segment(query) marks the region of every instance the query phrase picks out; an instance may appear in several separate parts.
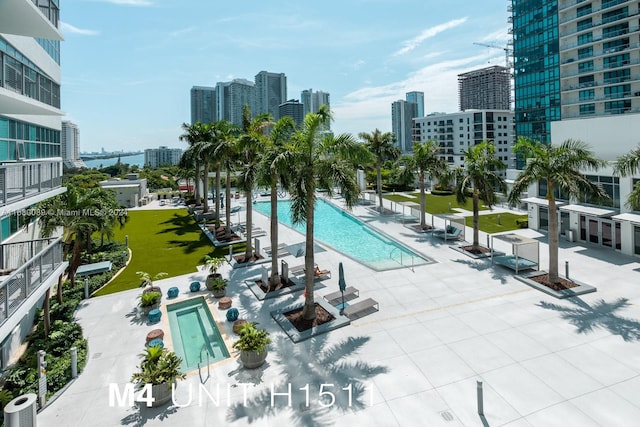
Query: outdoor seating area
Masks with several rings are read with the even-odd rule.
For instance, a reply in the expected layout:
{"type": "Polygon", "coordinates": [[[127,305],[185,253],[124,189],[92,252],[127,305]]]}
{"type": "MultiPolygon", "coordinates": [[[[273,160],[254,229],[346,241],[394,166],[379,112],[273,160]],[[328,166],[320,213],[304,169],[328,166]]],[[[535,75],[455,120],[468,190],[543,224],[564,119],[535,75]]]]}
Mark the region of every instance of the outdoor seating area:
{"type": "Polygon", "coordinates": [[[344,293],[340,291],[336,291],[328,294],[323,297],[328,303],[334,306],[341,303],[343,296],[345,301],[348,301],[357,298],[359,295],[359,291],[356,287],[349,286],[345,288],[344,293]]]}
{"type": "Polygon", "coordinates": [[[491,255],[492,264],[496,264],[504,266],[513,270],[518,274],[520,271],[532,269],[538,270],[540,257],[539,250],[539,241],[512,233],[499,235],[492,235],[490,239],[491,245],[491,255]],[[500,244],[501,242],[511,245],[511,253],[506,253],[503,255],[496,255],[495,244],[500,244]]]}
{"type": "MultiPolygon", "coordinates": [[[[443,229],[433,229],[432,236],[448,241],[456,241],[465,239],[465,229],[466,227],[465,218],[461,216],[452,214],[442,214],[434,216],[443,220],[445,225],[443,229]]],[[[432,226],[434,217],[432,216],[432,226]]]]}
{"type": "Polygon", "coordinates": [[[348,306],[343,309],[343,314],[351,319],[361,317],[367,314],[370,314],[379,310],[379,306],[378,302],[371,298],[367,298],[354,304],[348,306]]]}
{"type": "Polygon", "coordinates": [[[445,240],[460,240],[462,235],[462,229],[452,226],[447,226],[446,229],[437,229],[433,231],[433,236],[445,240]]]}
{"type": "MultiPolygon", "coordinates": [[[[331,278],[331,271],[324,269],[320,269],[316,263],[314,270],[314,280],[323,280],[331,278]]],[[[297,266],[289,267],[289,273],[294,276],[300,278],[304,278],[306,271],[304,265],[299,265],[297,266]]]]}

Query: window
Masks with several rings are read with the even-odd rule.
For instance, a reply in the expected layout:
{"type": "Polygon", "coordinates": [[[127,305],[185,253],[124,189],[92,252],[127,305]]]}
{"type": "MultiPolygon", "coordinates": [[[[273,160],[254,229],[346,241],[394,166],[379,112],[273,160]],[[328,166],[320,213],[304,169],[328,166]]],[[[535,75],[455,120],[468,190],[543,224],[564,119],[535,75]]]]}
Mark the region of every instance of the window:
{"type": "Polygon", "coordinates": [[[606,87],[604,89],[605,98],[612,99],[625,97],[630,95],[631,91],[629,84],[606,87]]]}
{"type": "Polygon", "coordinates": [[[604,24],[626,18],[628,15],[628,7],[624,7],[608,12],[602,14],[602,23],[604,24]]]}
{"type": "Polygon", "coordinates": [[[579,77],[579,86],[580,88],[587,87],[591,87],[595,85],[594,75],[591,75],[587,76],[579,77]]]}
{"type": "Polygon", "coordinates": [[[618,101],[613,101],[605,102],[605,112],[611,114],[623,114],[631,109],[631,100],[620,100],[618,101]]]}
{"type": "Polygon", "coordinates": [[[620,69],[614,71],[604,72],[604,84],[618,83],[630,80],[630,69],[620,69]]]}
{"type": "Polygon", "coordinates": [[[588,18],[577,22],[577,31],[581,31],[592,27],[592,18],[588,18]]]}
{"type": "Polygon", "coordinates": [[[594,62],[591,60],[579,64],[578,69],[579,73],[588,72],[593,71],[594,67],[594,62]]]}
{"type": "Polygon", "coordinates": [[[603,43],[603,51],[605,54],[609,53],[618,52],[623,50],[629,48],[629,37],[603,43]]]}
{"type": "Polygon", "coordinates": [[[578,45],[581,45],[592,42],[593,40],[593,33],[591,32],[587,32],[589,33],[582,34],[578,36],[577,41],[578,45]]]}
{"type": "Polygon", "coordinates": [[[593,100],[595,96],[594,97],[595,93],[594,89],[590,89],[586,90],[583,90],[579,92],[579,100],[582,101],[593,100]]]}
{"type": "Polygon", "coordinates": [[[592,12],[592,8],[591,4],[589,4],[578,8],[577,11],[576,17],[579,17],[587,15],[591,13],[592,12]]]}
{"type": "Polygon", "coordinates": [[[614,68],[629,64],[630,60],[630,56],[628,52],[623,54],[620,54],[603,58],[603,68],[614,68]]]}
{"type": "Polygon", "coordinates": [[[590,57],[594,56],[593,55],[593,47],[591,46],[587,47],[578,49],[578,59],[582,59],[590,57]]]}
{"type": "Polygon", "coordinates": [[[584,104],[579,106],[579,111],[580,115],[590,115],[595,114],[595,104],[591,103],[589,104],[584,104]]]}
{"type": "Polygon", "coordinates": [[[629,32],[628,23],[622,23],[620,24],[604,28],[603,29],[603,38],[609,38],[618,36],[623,34],[627,34],[629,32]]]}

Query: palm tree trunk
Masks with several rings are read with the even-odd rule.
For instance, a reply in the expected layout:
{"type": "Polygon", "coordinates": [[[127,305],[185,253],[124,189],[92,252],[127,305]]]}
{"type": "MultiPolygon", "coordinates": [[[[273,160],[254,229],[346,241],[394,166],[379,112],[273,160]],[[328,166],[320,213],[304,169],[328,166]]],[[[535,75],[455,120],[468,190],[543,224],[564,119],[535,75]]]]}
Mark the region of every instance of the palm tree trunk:
{"type": "Polygon", "coordinates": [[[72,255],[70,263],[68,270],[68,276],[71,286],[73,287],[75,283],[75,274],[81,262],[82,244],[78,236],[73,245],[72,255]]]}
{"type": "Polygon", "coordinates": [[[381,162],[378,158],[377,165],[377,185],[378,195],[379,199],[380,213],[383,213],[383,208],[382,189],[382,185],[381,170],[382,164],[381,166],[381,162]]]}
{"type": "Polygon", "coordinates": [[[226,218],[225,237],[230,240],[231,234],[231,220],[230,216],[231,216],[230,206],[231,202],[231,190],[230,186],[231,182],[231,173],[228,169],[225,181],[225,186],[226,186],[225,190],[227,202],[226,204],[225,211],[226,218]]]}
{"type": "Polygon", "coordinates": [[[314,255],[314,215],[315,207],[314,192],[312,189],[306,196],[307,211],[306,218],[306,231],[305,254],[305,300],[302,315],[305,320],[312,320],[316,318],[314,295],[314,272],[315,268],[314,255]]]}
{"type": "Polygon", "coordinates": [[[426,198],[425,193],[424,176],[424,172],[420,170],[419,174],[419,178],[420,182],[419,186],[420,190],[420,226],[425,228],[426,224],[426,198]]]}
{"type": "Polygon", "coordinates": [[[473,238],[472,251],[479,251],[479,198],[478,191],[474,188],[472,197],[473,211],[473,238]]]}
{"type": "Polygon", "coordinates": [[[246,243],[245,258],[245,262],[249,261],[253,254],[253,249],[251,240],[252,236],[252,191],[248,190],[246,193],[246,219],[245,223],[246,229],[246,243]]]}
{"type": "Polygon", "coordinates": [[[61,274],[58,279],[58,281],[56,293],[56,297],[58,304],[62,304],[63,300],[62,292],[63,278],[63,274],[61,274]]]}
{"type": "Polygon", "coordinates": [[[550,196],[548,205],[549,213],[549,228],[548,232],[549,250],[549,281],[553,283],[559,283],[558,266],[558,248],[559,244],[558,229],[558,223],[555,199],[553,195],[554,190],[553,183],[548,181],[548,193],[550,196]]]}
{"type": "Polygon", "coordinates": [[[271,256],[272,260],[271,265],[272,269],[271,276],[271,287],[274,288],[280,284],[280,275],[278,269],[278,252],[277,248],[278,244],[278,225],[277,202],[277,177],[272,174],[271,179],[271,193],[270,202],[271,216],[270,221],[271,243],[271,256]]]}
{"type": "Polygon", "coordinates": [[[220,164],[218,163],[216,164],[215,181],[215,212],[216,216],[215,221],[215,228],[216,232],[220,225],[220,178],[220,164]]]}
{"type": "Polygon", "coordinates": [[[203,172],[203,190],[204,194],[203,201],[203,214],[205,214],[209,211],[208,200],[208,183],[209,163],[207,162],[204,163],[203,172]]]}
{"type": "Polygon", "coordinates": [[[196,201],[196,205],[198,204],[200,195],[200,182],[201,178],[200,171],[200,162],[197,161],[196,164],[195,169],[194,190],[194,198],[196,201]]]}

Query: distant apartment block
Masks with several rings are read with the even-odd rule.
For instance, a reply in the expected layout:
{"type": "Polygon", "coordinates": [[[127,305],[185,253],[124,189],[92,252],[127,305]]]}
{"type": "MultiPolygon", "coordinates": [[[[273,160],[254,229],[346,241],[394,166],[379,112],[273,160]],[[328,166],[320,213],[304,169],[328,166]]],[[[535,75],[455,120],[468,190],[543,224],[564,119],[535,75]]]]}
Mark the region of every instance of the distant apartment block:
{"type": "Polygon", "coordinates": [[[287,100],[287,79],[285,73],[277,73],[262,71],[255,76],[255,108],[254,115],[265,113],[270,113],[276,121],[279,117],[279,106],[287,100]]]}
{"type": "Polygon", "coordinates": [[[392,103],[392,131],[396,138],[396,146],[404,153],[412,152],[414,139],[413,138],[413,119],[417,117],[418,104],[417,104],[403,100],[399,100],[392,103]]]}
{"type": "Polygon", "coordinates": [[[218,82],[216,86],[216,108],[217,114],[216,121],[225,120],[233,124],[240,126],[242,125],[242,115],[243,107],[247,105],[255,117],[255,86],[253,82],[245,79],[235,79],[230,82],[218,82]]]}
{"type": "Polygon", "coordinates": [[[192,87],[190,92],[191,112],[191,124],[198,122],[203,123],[208,123],[217,121],[216,96],[216,87],[195,86],[192,87]]]}
{"type": "Polygon", "coordinates": [[[424,92],[418,91],[414,91],[406,93],[406,101],[417,105],[416,113],[416,117],[424,117],[425,113],[424,92]]]}
{"type": "MultiPolygon", "coordinates": [[[[327,105],[330,109],[330,95],[328,92],[318,91],[314,91],[311,89],[301,91],[301,102],[303,105],[303,115],[305,116],[309,113],[316,113],[321,105],[327,105]]],[[[329,131],[331,126],[331,122],[330,120],[323,125],[323,130],[329,131]]]]}
{"type": "Polygon", "coordinates": [[[144,149],[144,165],[153,168],[157,168],[161,166],[174,165],[178,164],[184,150],[177,148],[169,148],[165,146],[160,146],[159,148],[153,149],[144,149]]]}
{"type": "Polygon", "coordinates": [[[139,174],[135,173],[132,173],[127,175],[125,179],[116,178],[103,181],[100,182],[100,188],[113,191],[119,204],[124,207],[129,208],[140,206],[147,203],[149,195],[146,178],[139,178],[139,174]]]}
{"type": "Polygon", "coordinates": [[[0,370],[8,366],[20,353],[21,346],[32,329],[36,313],[43,305],[46,292],[55,285],[68,265],[63,259],[63,247],[59,233],[47,239],[40,238],[40,228],[37,222],[29,224],[24,215],[25,211],[37,203],[65,192],[62,181],[61,132],[60,87],[62,79],[60,65],[60,43],[62,36],[58,28],[59,1],[12,0],[0,3],[0,107],[0,213],[0,370]]]}
{"type": "Polygon", "coordinates": [[[82,168],[86,166],[79,156],[79,145],[80,133],[77,125],[69,121],[62,121],[61,140],[61,153],[63,160],[65,166],[71,168],[82,168]]]}
{"type": "Polygon", "coordinates": [[[459,103],[460,112],[472,109],[503,110],[511,110],[510,68],[499,66],[491,66],[458,75],[459,103]]]}
{"type": "Polygon", "coordinates": [[[301,127],[303,123],[304,119],[304,109],[303,104],[298,101],[293,99],[287,101],[279,106],[279,117],[281,118],[287,116],[291,117],[294,121],[297,127],[301,127]]]}
{"type": "Polygon", "coordinates": [[[513,168],[515,160],[512,150],[512,146],[514,142],[514,113],[508,110],[467,110],[469,111],[446,114],[440,113],[431,114],[425,117],[415,119],[415,137],[418,141],[425,142],[431,140],[436,141],[441,149],[440,157],[452,167],[464,166],[464,151],[483,141],[491,141],[496,148],[497,157],[509,168],[513,168]]]}

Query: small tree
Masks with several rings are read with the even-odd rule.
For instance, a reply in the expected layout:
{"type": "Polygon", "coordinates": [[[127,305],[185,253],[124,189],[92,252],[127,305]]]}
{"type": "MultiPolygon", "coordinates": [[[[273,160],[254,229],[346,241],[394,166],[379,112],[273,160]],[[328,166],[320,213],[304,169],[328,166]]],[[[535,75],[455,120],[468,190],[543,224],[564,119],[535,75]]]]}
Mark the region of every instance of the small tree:
{"type": "MultiPolygon", "coordinates": [[[[614,172],[622,176],[626,176],[640,172],[640,144],[639,146],[627,153],[619,157],[616,161],[614,167],[614,172]]],[[[640,210],[640,180],[634,187],[627,199],[626,206],[634,210],[640,210]]]]}

